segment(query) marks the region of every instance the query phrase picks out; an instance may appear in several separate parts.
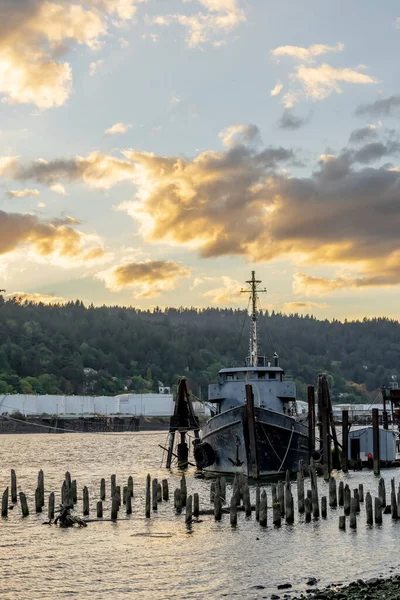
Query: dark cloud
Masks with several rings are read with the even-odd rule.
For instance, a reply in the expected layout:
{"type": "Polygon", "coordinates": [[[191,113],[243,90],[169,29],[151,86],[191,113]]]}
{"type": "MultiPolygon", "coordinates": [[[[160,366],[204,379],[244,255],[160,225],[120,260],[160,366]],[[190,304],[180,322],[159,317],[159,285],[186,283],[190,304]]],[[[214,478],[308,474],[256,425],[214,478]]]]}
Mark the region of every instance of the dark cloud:
{"type": "Polygon", "coordinates": [[[390,116],[394,116],[393,114],[396,110],[400,108],[400,95],[394,95],[389,97],[378,100],[373,103],[369,104],[363,104],[359,106],[356,110],[356,116],[370,116],[375,117],[390,116]]]}
{"type": "Polygon", "coordinates": [[[376,161],[384,157],[398,154],[400,150],[400,143],[393,141],[386,142],[388,143],[374,142],[368,143],[353,154],[353,162],[357,163],[366,164],[376,161]]]}
{"type": "Polygon", "coordinates": [[[295,115],[290,109],[285,109],[281,117],[278,122],[278,127],[282,129],[291,130],[296,130],[300,128],[307,122],[306,119],[300,117],[295,115]]]}
{"type": "Polygon", "coordinates": [[[354,143],[354,144],[362,142],[369,139],[375,139],[379,136],[377,136],[376,128],[370,125],[365,127],[353,130],[350,135],[349,139],[349,143],[354,143]]]}

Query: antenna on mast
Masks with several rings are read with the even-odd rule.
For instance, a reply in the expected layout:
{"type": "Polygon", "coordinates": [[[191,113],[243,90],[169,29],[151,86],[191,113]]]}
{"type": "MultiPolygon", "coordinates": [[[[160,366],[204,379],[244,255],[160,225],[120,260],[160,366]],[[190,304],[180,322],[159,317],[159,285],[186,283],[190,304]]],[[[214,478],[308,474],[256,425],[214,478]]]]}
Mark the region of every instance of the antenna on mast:
{"type": "Polygon", "coordinates": [[[250,289],[241,289],[241,293],[250,293],[252,302],[251,327],[250,334],[249,351],[248,366],[258,367],[258,351],[257,328],[257,321],[258,317],[257,308],[257,302],[258,294],[267,292],[267,288],[259,289],[258,286],[261,282],[261,280],[255,280],[255,271],[251,271],[251,279],[245,282],[249,285],[250,289]]]}

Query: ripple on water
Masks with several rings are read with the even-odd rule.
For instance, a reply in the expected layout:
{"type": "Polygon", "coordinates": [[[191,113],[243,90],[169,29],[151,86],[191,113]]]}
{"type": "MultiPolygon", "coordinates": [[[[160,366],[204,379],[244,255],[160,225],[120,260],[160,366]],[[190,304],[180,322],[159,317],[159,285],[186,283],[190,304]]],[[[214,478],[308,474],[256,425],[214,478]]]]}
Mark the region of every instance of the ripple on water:
{"type": "MultiPolygon", "coordinates": [[[[237,529],[230,529],[228,515],[218,524],[209,515],[187,529],[183,516],[174,516],[171,503],[160,503],[158,512],[146,521],[144,514],[144,487],[147,473],[162,480],[167,474],[160,467],[161,452],[157,444],[165,442],[165,432],[155,435],[100,435],[70,434],[14,435],[2,436],[2,464],[0,472],[0,490],[9,485],[10,468],[16,469],[18,488],[26,493],[32,512],[38,469],[43,468],[45,475],[45,490],[56,492],[56,504],[60,499],[61,485],[66,469],[77,479],[79,499],[84,485],[88,486],[92,512],[99,497],[101,477],[106,478],[108,496],[110,475],[116,472],[118,483],[123,485],[131,474],[134,480],[133,516],[116,524],[108,522],[91,523],[86,529],[63,530],[41,525],[48,516],[31,514],[28,519],[22,519],[18,507],[10,512],[8,519],[0,521],[0,578],[2,598],[23,598],[46,600],[67,597],[106,599],[132,598],[143,599],[158,597],[165,599],[255,598],[270,597],[280,583],[292,582],[292,593],[306,590],[309,577],[316,577],[321,588],[325,583],[372,577],[392,572],[398,565],[397,557],[400,522],[392,522],[388,514],[382,527],[366,527],[362,506],[357,532],[338,530],[338,510],[328,510],[328,520],[305,524],[302,518],[290,526],[260,528],[253,518],[249,520],[239,513],[237,529]]],[[[377,493],[378,480],[369,472],[348,473],[346,480],[352,489],[363,483],[365,492],[377,493]]],[[[202,508],[209,508],[209,483],[193,477],[193,472],[188,472],[188,492],[199,492],[202,508]]],[[[383,473],[389,490],[391,477],[400,478],[400,471],[388,470],[383,473]]],[[[180,473],[169,475],[170,491],[179,484],[180,473]]],[[[319,480],[320,496],[328,494],[328,486],[319,480]]],[[[105,516],[110,510],[109,497],[104,504],[105,516]]],[[[267,485],[268,497],[271,505],[270,489],[267,485]]]]}

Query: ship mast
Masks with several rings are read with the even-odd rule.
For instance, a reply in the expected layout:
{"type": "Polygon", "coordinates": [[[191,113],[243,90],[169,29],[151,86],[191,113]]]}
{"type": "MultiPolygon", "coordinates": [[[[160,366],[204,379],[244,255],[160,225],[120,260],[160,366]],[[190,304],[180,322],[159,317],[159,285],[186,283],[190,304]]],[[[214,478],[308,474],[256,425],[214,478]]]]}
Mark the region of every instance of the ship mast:
{"type": "Polygon", "coordinates": [[[250,288],[241,290],[242,293],[250,293],[250,296],[252,304],[250,336],[249,347],[249,358],[248,360],[249,366],[258,367],[258,350],[257,327],[258,314],[257,311],[257,302],[258,294],[267,292],[266,288],[262,289],[258,289],[258,286],[261,282],[261,280],[255,280],[255,271],[251,271],[251,280],[246,281],[250,288]]]}

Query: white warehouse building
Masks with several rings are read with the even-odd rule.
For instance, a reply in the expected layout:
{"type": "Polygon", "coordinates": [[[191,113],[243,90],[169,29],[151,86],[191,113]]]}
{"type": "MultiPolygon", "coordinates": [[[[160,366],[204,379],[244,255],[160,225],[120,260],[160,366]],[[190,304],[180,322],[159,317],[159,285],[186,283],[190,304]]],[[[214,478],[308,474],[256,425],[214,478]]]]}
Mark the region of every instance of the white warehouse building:
{"type": "MultiPolygon", "coordinates": [[[[116,415],[157,416],[169,416],[173,413],[174,403],[172,394],[123,394],[116,396],[96,396],[46,395],[12,394],[0,395],[0,415],[5,413],[9,415],[13,412],[18,411],[27,416],[40,416],[44,413],[51,415],[75,415],[79,416],[92,415],[116,415]]],[[[197,409],[201,408],[200,413],[205,411],[201,404],[197,409]]]]}

